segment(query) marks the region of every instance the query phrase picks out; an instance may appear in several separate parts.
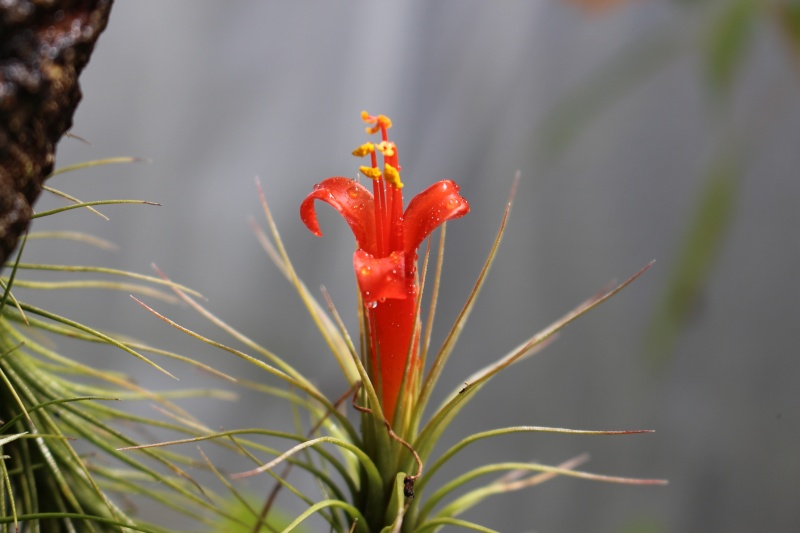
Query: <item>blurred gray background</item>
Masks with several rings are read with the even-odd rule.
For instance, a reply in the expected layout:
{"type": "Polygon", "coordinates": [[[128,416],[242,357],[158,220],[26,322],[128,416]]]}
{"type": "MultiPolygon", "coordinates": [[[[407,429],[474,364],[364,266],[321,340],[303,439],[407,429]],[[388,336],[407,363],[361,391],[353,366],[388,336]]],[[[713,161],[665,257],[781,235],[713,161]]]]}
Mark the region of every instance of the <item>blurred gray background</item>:
{"type": "MultiPolygon", "coordinates": [[[[458,419],[444,441],[453,442],[474,431],[521,424],[597,429],[653,428],[654,435],[624,437],[512,436],[468,448],[449,475],[482,461],[533,460],[556,464],[585,451],[592,455],[585,469],[597,473],[670,479],[669,487],[634,487],[564,479],[489,500],[465,517],[505,532],[800,532],[800,359],[798,351],[800,148],[799,56],[766,10],[754,16],[732,74],[708,63],[729,2],[633,2],[598,13],[558,0],[530,2],[236,2],[119,0],[82,81],[84,96],[72,131],[92,144],[66,138],[59,146],[58,166],[126,154],[150,161],[61,175],[49,183],[81,199],[138,198],[160,202],[162,207],[106,206],[107,222],[83,210],[58,217],[58,226],[102,235],[121,246],[117,253],[29,243],[28,260],[99,265],[150,273],[152,261],[173,278],[202,292],[217,315],[305,371],[332,398],[344,392],[344,379],[294,294],[256,242],[247,218],[264,223],[253,179],[259,175],[297,271],[311,288],[325,284],[352,332],[356,329],[351,233],[331,209],[320,208],[324,239],[312,237],[299,220],[297,206],[315,183],[331,175],[355,176],[359,162],[348,153],[365,140],[360,110],[392,116],[409,196],[438,179],[455,179],[473,208],[469,216],[450,224],[436,343],[441,340],[473,284],[496,232],[515,171],[523,175],[504,241],[473,315],[447,370],[437,400],[467,377],[614,280],[622,280],[655,257],[655,268],[613,300],[569,327],[553,346],[489,384],[458,419]],[[733,178],[728,212],[706,271],[666,349],[655,351],[646,339],[672,289],[710,177],[721,164],[733,178]]],[[[123,295],[65,296],[60,305],[91,325],[134,335],[256,380],[250,366],[171,331],[123,295]]],[[[287,427],[291,417],[284,404],[245,392],[237,403],[212,400],[188,406],[211,427],[287,427]]],[[[93,356],[98,366],[123,369],[157,390],[176,386],[123,352],[93,356]]],[[[227,337],[187,309],[151,302],[174,319],[226,343],[227,337]]],[[[196,371],[165,361],[185,386],[204,380],[196,371]]],[[[43,197],[38,210],[64,203],[43,197]]]]}

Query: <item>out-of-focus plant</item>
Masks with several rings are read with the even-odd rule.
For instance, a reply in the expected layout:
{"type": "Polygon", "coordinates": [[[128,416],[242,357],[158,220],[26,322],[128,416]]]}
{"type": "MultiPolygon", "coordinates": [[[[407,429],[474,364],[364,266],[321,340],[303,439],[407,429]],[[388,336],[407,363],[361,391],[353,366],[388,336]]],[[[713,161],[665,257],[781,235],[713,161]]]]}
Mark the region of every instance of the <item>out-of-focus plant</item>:
{"type": "MultiPolygon", "coordinates": [[[[177,299],[166,288],[175,288],[190,294],[198,293],[162,279],[98,266],[24,263],[25,247],[46,246],[55,239],[76,246],[114,247],[105,240],[60,228],[29,233],[22,243],[14,261],[4,266],[0,304],[0,526],[1,532],[22,531],[63,532],[118,531],[166,532],[170,529],[132,516],[136,506],[148,500],[194,518],[211,521],[209,515],[227,512],[214,503],[213,493],[201,490],[186,469],[201,467],[195,460],[164,450],[148,450],[137,457],[117,449],[139,443],[137,435],[168,431],[184,435],[205,433],[209,430],[173,401],[177,398],[200,396],[230,398],[230,394],[215,390],[155,392],[138,385],[120,372],[87,365],[75,356],[90,345],[109,352],[120,351],[139,359],[160,373],[172,374],[149,357],[154,356],[195,366],[224,377],[218,372],[192,360],[113,333],[104,332],[46,309],[48,296],[57,291],[75,291],[77,300],[85,290],[100,288],[170,301],[177,299]],[[137,416],[120,407],[120,400],[151,402],[161,415],[150,417],[137,416]],[[62,277],[54,282],[31,278],[45,272],[62,277]],[[44,305],[33,304],[38,299],[44,300],[44,305]]],[[[101,205],[150,203],[137,200],[81,201],[49,185],[56,175],[98,165],[127,162],[128,157],[86,163],[58,170],[49,177],[44,189],[69,201],[69,205],[35,214],[33,218],[48,221],[66,211],[85,208],[103,217],[95,208],[101,205]]],[[[235,524],[235,514],[225,517],[235,524]]]]}
{"type": "MultiPolygon", "coordinates": [[[[763,127],[780,116],[781,102],[786,103],[783,96],[775,94],[772,101],[748,113],[747,130],[733,128],[729,119],[720,119],[720,141],[713,158],[701,177],[694,213],[687,224],[664,297],[652,320],[646,342],[655,364],[661,365],[669,358],[683,328],[692,316],[711,276],[729,228],[735,218],[737,201],[746,166],[745,156],[753,156],[751,147],[756,146],[763,127]]],[[[704,40],[705,72],[713,111],[724,117],[731,112],[731,100],[741,73],[750,61],[748,53],[752,50],[755,30],[760,24],[775,28],[782,36],[800,75],[800,8],[794,3],[767,3],[754,0],[730,0],[717,7],[712,17],[704,40]]]]}
{"type": "Polygon", "coordinates": [[[431,395],[456,345],[498,249],[511,206],[509,201],[493,246],[473,288],[440,348],[431,347],[431,333],[443,268],[445,222],[466,215],[470,207],[452,180],[436,182],[403,206],[401,170],[396,145],[388,138],[389,118],[362,113],[369,134],[381,134],[380,142],[363,144],[352,153],[371,160],[359,171],[373,182],[372,192],[355,180],[335,176],[318,183],[299,208],[302,220],[313,233],[320,235],[314,201],[326,202],[341,214],[353,232],[358,246],[352,260],[359,290],[360,331],[356,341],[349,335],[327,293],[322,306],[297,276],[261,192],[271,237],[259,230],[257,234],[267,253],[295,288],[344,373],[346,393],[331,400],[286,360],[263,348],[210,313],[186,291],[173,286],[175,294],[247,348],[238,351],[181,326],[143,302],[139,302],[164,321],[195,338],[251,362],[258,369],[289,385],[283,389],[242,379],[241,385],[258,389],[306,413],[308,423],[299,422],[294,432],[252,428],[214,432],[201,436],[129,448],[130,453],[203,440],[232,441],[254,466],[233,476],[236,480],[263,474],[274,476],[275,487],[258,507],[236,483],[219,474],[237,503],[237,517],[252,524],[251,532],[275,530],[267,521],[275,506],[275,497],[281,488],[292,492],[308,507],[281,531],[293,531],[312,515],[320,515],[333,532],[434,532],[448,525],[476,531],[493,531],[485,526],[462,519],[460,515],[493,495],[534,486],[559,475],[626,484],[662,484],[660,480],[623,478],[574,470],[587,459],[582,455],[555,466],[526,462],[502,462],[479,465],[450,480],[442,479],[442,466],[472,443],[497,436],[540,432],[573,435],[615,435],[643,433],[647,430],[605,431],[526,426],[500,428],[472,434],[442,453],[434,454],[436,443],[452,421],[490,379],[545,347],[563,327],[619,292],[641,274],[647,266],[620,285],[596,295],[542,331],[531,336],[512,351],[462,379],[464,385],[452,391],[438,407],[429,406],[431,395]],[[316,499],[288,481],[291,470],[304,470],[317,481],[321,495],[316,499]],[[431,245],[429,241],[418,271],[418,248],[436,228],[442,228],[434,265],[430,272],[431,245]],[[282,451],[258,443],[254,437],[267,436],[295,443],[282,451]],[[422,309],[422,294],[427,286],[431,292],[429,307],[422,309]],[[497,474],[501,475],[472,489],[467,484],[497,474]],[[349,405],[357,414],[357,424],[345,412],[349,405]]]}
{"type": "MultiPolygon", "coordinates": [[[[760,2],[756,0],[726,0],[721,2],[676,0],[674,4],[686,12],[678,28],[674,18],[662,27],[648,30],[627,44],[607,62],[601,65],[553,108],[544,122],[538,160],[547,169],[564,155],[573,142],[602,111],[616,104],[638,86],[680,58],[694,55],[702,71],[698,73],[705,84],[710,119],[717,130],[709,161],[698,176],[696,205],[686,224],[670,273],[669,281],[646,334],[646,345],[654,366],[660,366],[669,359],[684,327],[692,317],[714,268],[729,228],[735,218],[737,201],[746,163],[744,153],[750,157],[765,124],[780,117],[780,109],[795,90],[783,81],[782,86],[769,88],[771,95],[748,114],[747,132],[735,127],[731,119],[733,97],[740,84],[741,74],[751,62],[757,29],[767,29],[780,36],[796,71],[800,75],[800,6],[795,2],[760,2]]],[[[589,15],[607,15],[616,10],[635,9],[638,3],[618,0],[568,0],[589,15]]]]}

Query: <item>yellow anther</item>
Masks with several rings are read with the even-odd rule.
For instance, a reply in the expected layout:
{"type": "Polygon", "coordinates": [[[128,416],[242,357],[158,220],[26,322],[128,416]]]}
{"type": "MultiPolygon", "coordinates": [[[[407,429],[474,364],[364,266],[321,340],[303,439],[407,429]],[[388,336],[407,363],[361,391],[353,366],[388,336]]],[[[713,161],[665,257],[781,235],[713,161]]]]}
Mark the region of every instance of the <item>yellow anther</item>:
{"type": "Polygon", "coordinates": [[[383,115],[379,115],[377,118],[378,125],[382,126],[383,128],[389,130],[392,126],[392,121],[387,116],[383,115]]]}
{"type": "Polygon", "coordinates": [[[375,150],[376,149],[381,152],[384,156],[388,157],[392,157],[395,152],[395,146],[393,142],[386,141],[382,141],[375,146],[375,150]]]}
{"type": "Polygon", "coordinates": [[[374,117],[368,114],[369,113],[365,110],[364,109],[361,113],[361,119],[365,122],[371,124],[377,123],[376,122],[378,117],[374,117]]]}
{"type": "Polygon", "coordinates": [[[367,133],[372,134],[376,133],[382,129],[388,129],[392,127],[392,123],[390,119],[384,115],[374,116],[369,115],[366,111],[362,111],[361,116],[362,120],[368,124],[374,125],[365,129],[367,133]]]}
{"type": "Polygon", "coordinates": [[[377,168],[364,166],[360,166],[359,171],[366,176],[371,179],[376,180],[380,179],[382,176],[381,171],[377,168]]]}
{"type": "Polygon", "coordinates": [[[375,149],[375,145],[370,142],[363,144],[351,153],[357,157],[362,157],[368,154],[374,153],[375,149]]]}
{"type": "Polygon", "coordinates": [[[398,170],[389,164],[385,164],[385,178],[388,183],[392,184],[395,188],[400,189],[404,186],[400,178],[400,175],[398,170]]]}

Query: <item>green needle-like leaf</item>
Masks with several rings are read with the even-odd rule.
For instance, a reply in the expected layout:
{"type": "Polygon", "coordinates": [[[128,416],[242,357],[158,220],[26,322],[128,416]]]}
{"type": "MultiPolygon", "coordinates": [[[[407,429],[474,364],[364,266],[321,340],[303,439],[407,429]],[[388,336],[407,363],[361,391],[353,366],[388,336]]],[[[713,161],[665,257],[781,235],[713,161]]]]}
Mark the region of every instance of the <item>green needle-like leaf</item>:
{"type": "Polygon", "coordinates": [[[430,397],[447,360],[451,353],[460,334],[464,327],[485,279],[500,244],[512,206],[512,202],[520,176],[519,172],[515,177],[510,196],[503,215],[499,229],[485,263],[471,292],[435,359],[423,382],[419,395],[419,400],[417,406],[417,411],[410,427],[417,427],[430,397]]]}
{"type": "Polygon", "coordinates": [[[98,201],[80,202],[74,204],[37,213],[31,216],[32,219],[40,218],[50,216],[75,209],[86,208],[101,205],[110,205],[131,204],[148,205],[159,206],[160,204],[153,202],[141,200],[102,200],[98,201]]]}
{"type": "Polygon", "coordinates": [[[443,454],[430,466],[426,470],[426,475],[417,484],[417,490],[422,491],[427,483],[442,466],[460,451],[471,444],[484,439],[511,434],[530,433],[554,433],[570,435],[592,435],[596,436],[627,435],[645,433],[651,433],[653,430],[623,430],[619,431],[599,430],[579,430],[563,428],[544,427],[534,426],[517,426],[487,431],[474,434],[462,440],[443,454]]]}
{"type": "Polygon", "coordinates": [[[114,158],[108,158],[83,162],[69,166],[61,167],[53,171],[46,179],[49,179],[55,176],[66,173],[98,166],[102,166],[112,164],[122,164],[143,161],[142,159],[131,157],[116,157],[114,158]]]}
{"type": "Polygon", "coordinates": [[[355,524],[355,531],[359,533],[369,533],[366,521],[360,511],[352,505],[339,500],[325,500],[315,504],[302,513],[280,533],[288,533],[295,530],[304,520],[323,509],[330,508],[341,508],[352,518],[355,524]]]}
{"type": "Polygon", "coordinates": [[[422,526],[414,531],[414,533],[424,533],[435,530],[443,526],[448,525],[481,532],[484,533],[499,533],[501,532],[474,523],[459,519],[447,517],[440,517],[428,521],[422,526]]]}

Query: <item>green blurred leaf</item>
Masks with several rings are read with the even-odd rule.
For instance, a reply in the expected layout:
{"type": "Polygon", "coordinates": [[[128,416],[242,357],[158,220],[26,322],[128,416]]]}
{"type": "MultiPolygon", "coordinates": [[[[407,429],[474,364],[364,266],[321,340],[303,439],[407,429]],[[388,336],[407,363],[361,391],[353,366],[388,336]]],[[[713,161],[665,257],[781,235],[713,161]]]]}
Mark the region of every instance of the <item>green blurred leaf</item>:
{"type": "MultiPolygon", "coordinates": [[[[239,517],[243,522],[235,522],[222,518],[218,520],[215,526],[214,531],[233,533],[253,533],[258,517],[252,510],[260,506],[252,497],[247,500],[253,500],[251,506],[239,500],[233,499],[221,503],[220,506],[226,510],[228,515],[239,517]]],[[[273,510],[268,517],[268,526],[264,526],[254,531],[281,531],[291,522],[291,518],[287,515],[279,510],[273,510]]],[[[298,533],[303,533],[308,530],[302,526],[298,526],[293,530],[298,533]]]]}
{"type": "Polygon", "coordinates": [[[679,258],[673,267],[670,281],[660,306],[649,329],[646,343],[656,365],[662,363],[668,358],[681,331],[688,321],[705,286],[719,252],[726,231],[732,221],[741,173],[739,159],[725,152],[710,168],[696,211],[689,224],[687,234],[683,240],[682,249],[675,255],[679,258]]]}
{"type": "Polygon", "coordinates": [[[627,525],[620,530],[620,533],[665,533],[666,531],[665,526],[657,521],[658,520],[647,518],[649,519],[641,519],[627,525]]]}
{"type": "Polygon", "coordinates": [[[800,3],[796,2],[792,2],[781,5],[775,7],[774,13],[781,31],[782,31],[788,42],[789,47],[794,57],[796,66],[800,71],[800,3]]]}
{"type": "Polygon", "coordinates": [[[752,36],[754,23],[759,13],[757,0],[731,0],[711,27],[709,36],[706,60],[707,75],[712,88],[716,91],[724,93],[728,91],[744,61],[749,42],[752,36]]]}
{"type": "Polygon", "coordinates": [[[595,70],[586,80],[562,97],[544,118],[541,129],[542,136],[537,145],[537,158],[546,167],[555,164],[571,144],[601,112],[620,100],[671,60],[680,48],[680,40],[676,38],[670,30],[659,34],[636,39],[595,70]]]}

